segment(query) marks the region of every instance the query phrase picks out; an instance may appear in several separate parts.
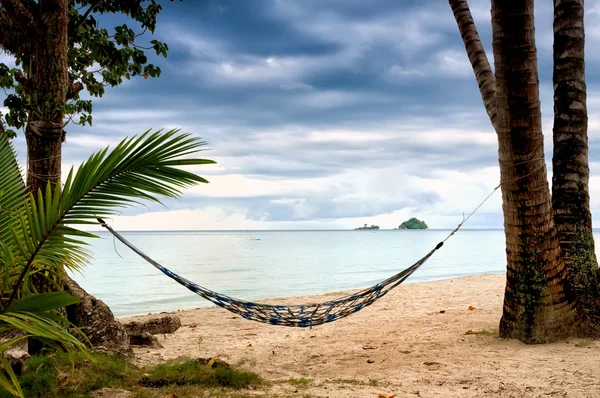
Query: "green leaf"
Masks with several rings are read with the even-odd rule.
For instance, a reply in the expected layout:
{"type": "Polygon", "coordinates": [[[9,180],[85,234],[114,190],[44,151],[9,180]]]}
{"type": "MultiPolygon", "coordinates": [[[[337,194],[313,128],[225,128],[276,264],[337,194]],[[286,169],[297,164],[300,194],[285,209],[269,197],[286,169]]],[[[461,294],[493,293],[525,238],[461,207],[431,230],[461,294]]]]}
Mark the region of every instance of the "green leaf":
{"type": "MultiPolygon", "coordinates": [[[[69,2],[68,60],[69,78],[74,82],[81,82],[91,97],[102,97],[105,91],[105,85],[116,86],[133,77],[160,77],[160,68],[154,67],[144,73],[145,68],[149,65],[148,53],[166,57],[169,49],[166,44],[152,38],[156,28],[157,18],[163,7],[154,0],[102,1],[77,1],[69,2]],[[125,19],[129,22],[108,29],[100,27],[96,18],[97,14],[117,14],[117,21],[125,19]],[[93,6],[93,13],[85,13],[93,6]]],[[[23,88],[15,79],[16,74],[35,75],[35,69],[45,67],[34,62],[30,42],[26,40],[17,40],[14,46],[2,48],[16,59],[17,68],[9,68],[6,64],[0,63],[0,88],[8,90],[4,104],[9,110],[5,118],[8,126],[20,129],[26,124],[29,112],[33,109],[43,109],[45,103],[43,99],[25,92],[23,88]],[[29,70],[32,64],[34,70],[29,70]]],[[[91,125],[92,104],[83,109],[79,106],[80,92],[66,104],[60,104],[53,109],[43,110],[48,114],[60,110],[71,116],[81,125],[91,125]]],[[[7,130],[9,134],[14,134],[15,130],[7,130]]],[[[32,8],[36,3],[29,0],[32,8]]]]}
{"type": "Polygon", "coordinates": [[[78,303],[81,300],[77,297],[73,296],[67,292],[61,291],[59,292],[53,292],[35,295],[24,298],[12,304],[3,310],[2,313],[9,312],[33,312],[31,313],[43,312],[57,309],[78,303]]]}
{"type": "Polygon", "coordinates": [[[17,378],[12,367],[4,355],[5,354],[0,354],[0,361],[4,370],[9,376],[10,380],[5,376],[3,372],[0,372],[0,386],[8,392],[14,396],[20,397],[24,397],[24,395],[17,378]]]}

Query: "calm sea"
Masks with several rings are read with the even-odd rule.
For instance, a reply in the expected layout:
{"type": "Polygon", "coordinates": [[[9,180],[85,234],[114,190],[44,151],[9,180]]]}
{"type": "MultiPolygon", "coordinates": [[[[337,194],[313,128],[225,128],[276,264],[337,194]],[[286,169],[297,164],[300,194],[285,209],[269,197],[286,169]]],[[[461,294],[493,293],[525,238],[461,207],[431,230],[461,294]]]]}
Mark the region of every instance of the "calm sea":
{"type": "MultiPolygon", "coordinates": [[[[242,231],[128,232],[121,233],[141,250],[175,272],[205,287],[239,298],[252,300],[341,291],[370,286],[398,272],[422,257],[451,231],[441,230],[396,230],[392,231],[242,231]]],[[[162,274],[106,232],[100,232],[101,239],[92,240],[94,258],[93,263],[74,276],[85,289],[107,303],[117,316],[123,316],[201,307],[210,304],[162,274]]],[[[433,257],[404,283],[410,283],[489,273],[502,273],[505,269],[504,234],[503,230],[465,230],[452,237],[433,257]]]]}

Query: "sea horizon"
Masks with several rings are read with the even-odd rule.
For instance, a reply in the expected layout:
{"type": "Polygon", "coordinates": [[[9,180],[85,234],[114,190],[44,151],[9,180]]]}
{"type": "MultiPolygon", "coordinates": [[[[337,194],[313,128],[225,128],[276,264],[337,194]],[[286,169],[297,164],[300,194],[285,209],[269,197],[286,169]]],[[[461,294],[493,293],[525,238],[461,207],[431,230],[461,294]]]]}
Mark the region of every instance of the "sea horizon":
{"type": "MultiPolygon", "coordinates": [[[[323,228],[319,229],[221,229],[182,229],[162,230],[158,229],[154,230],[147,230],[141,229],[135,230],[125,229],[121,229],[110,226],[118,232],[138,232],[151,233],[174,232],[319,232],[336,231],[340,232],[345,231],[369,232],[384,231],[401,231],[405,232],[412,231],[452,231],[456,228],[438,228],[416,229],[381,228],[377,229],[343,229],[339,228],[331,229],[327,229],[323,228]]],[[[503,231],[505,228],[460,228],[460,231],[503,231]]],[[[91,229],[85,231],[91,232],[105,231],[107,230],[103,228],[91,229]]],[[[600,231],[600,228],[594,228],[594,230],[600,231]]]]}

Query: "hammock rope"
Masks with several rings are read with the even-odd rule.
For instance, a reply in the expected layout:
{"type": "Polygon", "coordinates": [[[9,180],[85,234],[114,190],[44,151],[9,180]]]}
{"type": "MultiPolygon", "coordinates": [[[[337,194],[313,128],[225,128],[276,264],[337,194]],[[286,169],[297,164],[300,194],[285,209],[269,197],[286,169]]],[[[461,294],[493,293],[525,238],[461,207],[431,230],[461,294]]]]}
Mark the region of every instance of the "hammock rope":
{"type": "Polygon", "coordinates": [[[255,303],[231,297],[214,291],[199,285],[175,273],[151,258],[118,233],[101,219],[97,219],[101,226],[105,228],[116,238],[137,254],[164,274],[198,295],[218,306],[241,316],[246,319],[269,324],[293,327],[311,327],[335,321],[346,317],[372,304],[402,283],[416,271],[460,229],[464,224],[501,186],[500,183],[467,217],[463,217],[462,222],[442,241],[423,257],[409,267],[387,279],[372,286],[339,298],[321,303],[315,303],[296,305],[279,305],[255,303]]]}
{"type": "Polygon", "coordinates": [[[327,302],[296,305],[281,305],[261,304],[238,299],[211,290],[197,284],[175,273],[154,260],[139,249],[108,225],[102,219],[98,219],[101,225],[120,241],[137,254],[164,274],[198,295],[220,307],[239,315],[246,319],[270,324],[294,327],[310,327],[332,322],[350,315],[372,304],[404,281],[431,257],[444,243],[440,242],[426,255],[404,270],[383,281],[363,290],[327,302]]]}

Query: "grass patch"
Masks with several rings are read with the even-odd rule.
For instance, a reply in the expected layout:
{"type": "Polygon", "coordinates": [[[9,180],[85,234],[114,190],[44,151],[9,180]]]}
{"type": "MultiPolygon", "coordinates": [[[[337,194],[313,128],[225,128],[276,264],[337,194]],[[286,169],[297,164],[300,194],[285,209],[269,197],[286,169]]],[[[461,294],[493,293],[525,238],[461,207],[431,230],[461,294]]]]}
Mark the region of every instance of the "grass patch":
{"type": "Polygon", "coordinates": [[[302,377],[303,378],[290,378],[289,381],[290,384],[299,389],[302,388],[307,388],[312,384],[312,380],[311,379],[307,379],[302,377]]]}
{"type": "MultiPolygon", "coordinates": [[[[63,397],[67,398],[86,397],[96,390],[103,388],[118,388],[134,391],[139,398],[156,396],[165,397],[164,390],[179,391],[178,397],[211,396],[215,389],[223,393],[216,396],[230,396],[222,392],[231,390],[258,387],[263,381],[257,374],[244,371],[240,371],[221,365],[210,368],[202,361],[186,359],[173,360],[166,363],[142,368],[128,363],[122,358],[101,354],[92,354],[93,362],[79,354],[69,356],[63,352],[50,355],[32,357],[25,362],[24,372],[19,378],[25,396],[29,398],[63,397]],[[193,390],[189,394],[185,390],[193,390]]],[[[0,398],[11,397],[8,393],[0,390],[0,398]]]]}

